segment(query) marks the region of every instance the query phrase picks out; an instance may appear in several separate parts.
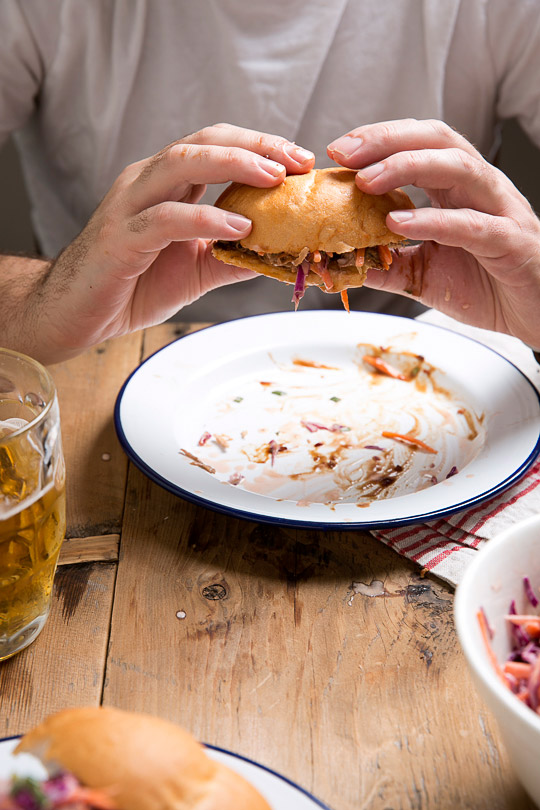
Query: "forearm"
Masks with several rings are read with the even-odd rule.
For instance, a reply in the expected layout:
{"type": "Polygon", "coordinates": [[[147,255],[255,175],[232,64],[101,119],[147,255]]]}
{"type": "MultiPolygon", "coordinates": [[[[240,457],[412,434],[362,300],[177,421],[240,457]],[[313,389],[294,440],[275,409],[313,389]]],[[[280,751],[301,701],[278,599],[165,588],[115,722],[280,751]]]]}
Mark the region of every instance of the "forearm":
{"type": "Polygon", "coordinates": [[[43,362],[54,362],[57,358],[47,357],[49,340],[40,327],[40,313],[43,307],[44,291],[44,284],[51,265],[51,261],[20,256],[0,255],[0,345],[29,355],[43,362]]]}

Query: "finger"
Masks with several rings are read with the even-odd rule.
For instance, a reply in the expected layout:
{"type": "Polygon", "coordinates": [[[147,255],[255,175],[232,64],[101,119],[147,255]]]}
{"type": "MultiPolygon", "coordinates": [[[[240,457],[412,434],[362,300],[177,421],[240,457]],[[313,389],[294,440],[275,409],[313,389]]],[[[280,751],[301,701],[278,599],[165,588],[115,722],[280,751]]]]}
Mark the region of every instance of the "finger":
{"type": "Polygon", "coordinates": [[[133,214],[166,200],[177,201],[189,192],[191,185],[217,184],[233,181],[259,187],[270,187],[278,184],[285,178],[286,170],[283,165],[248,150],[237,147],[230,147],[176,143],[157,155],[145,161],[137,177],[124,188],[124,196],[126,207],[133,214]]]}
{"type": "Polygon", "coordinates": [[[444,149],[454,147],[462,149],[470,155],[479,156],[477,150],[461,135],[442,121],[406,119],[361,126],[335,140],[327,147],[328,157],[349,168],[361,168],[397,152],[424,149],[444,149]]]}
{"type": "Polygon", "coordinates": [[[457,147],[447,149],[426,149],[419,151],[400,152],[361,170],[357,175],[357,185],[364,191],[371,194],[381,194],[404,185],[412,185],[429,190],[446,190],[451,203],[457,207],[470,207],[496,215],[507,213],[513,202],[517,205],[521,198],[516,188],[505,175],[482,159],[479,155],[474,156],[457,147]]]}
{"type": "Polygon", "coordinates": [[[368,269],[367,275],[364,283],[366,287],[412,297],[421,300],[422,296],[424,275],[426,264],[424,257],[425,251],[425,244],[401,247],[394,253],[392,264],[387,271],[373,268],[368,269]]]}
{"type": "Polygon", "coordinates": [[[431,240],[443,245],[462,248],[480,259],[494,259],[516,253],[516,257],[523,251],[524,245],[523,235],[513,221],[507,218],[493,216],[471,209],[445,209],[422,208],[413,210],[390,212],[385,221],[391,230],[413,240],[431,240]]]}
{"type": "Polygon", "coordinates": [[[186,203],[190,203],[195,204],[199,202],[204,195],[207,188],[206,183],[201,185],[194,185],[190,190],[188,195],[182,201],[186,203]]]}
{"type": "Polygon", "coordinates": [[[144,253],[161,250],[172,242],[189,240],[197,238],[234,241],[245,237],[251,230],[251,222],[243,216],[205,205],[195,205],[172,202],[164,202],[143,211],[129,220],[127,224],[129,235],[129,249],[144,253]]]}
{"type": "Polygon", "coordinates": [[[209,144],[240,147],[276,161],[284,165],[289,173],[300,173],[305,172],[312,168],[316,159],[313,153],[284,138],[266,133],[239,127],[229,124],[220,123],[203,129],[182,139],[181,143],[204,144],[209,144]]]}

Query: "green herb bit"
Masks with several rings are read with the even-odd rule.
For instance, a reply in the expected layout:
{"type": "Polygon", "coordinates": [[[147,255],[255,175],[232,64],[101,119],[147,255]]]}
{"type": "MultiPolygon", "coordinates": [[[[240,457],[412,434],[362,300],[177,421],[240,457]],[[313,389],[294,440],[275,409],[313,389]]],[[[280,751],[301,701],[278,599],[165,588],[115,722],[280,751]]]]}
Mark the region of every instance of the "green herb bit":
{"type": "Polygon", "coordinates": [[[24,777],[14,776],[10,792],[10,797],[16,801],[18,795],[23,793],[31,796],[34,801],[36,806],[40,808],[45,808],[49,803],[48,798],[43,790],[39,781],[30,777],[24,777]]]}
{"type": "Polygon", "coordinates": [[[329,399],[337,403],[337,402],[341,401],[341,398],[336,396],[333,396],[329,399]]]}
{"type": "Polygon", "coordinates": [[[236,396],[233,401],[239,403],[243,401],[243,397],[240,396],[236,396]]]}
{"type": "Polygon", "coordinates": [[[420,371],[420,366],[415,366],[410,372],[410,377],[413,378],[417,376],[420,371]]]}
{"type": "Polygon", "coordinates": [[[284,391],[279,390],[275,390],[271,392],[271,393],[277,396],[282,396],[286,395],[286,392],[284,391]]]}

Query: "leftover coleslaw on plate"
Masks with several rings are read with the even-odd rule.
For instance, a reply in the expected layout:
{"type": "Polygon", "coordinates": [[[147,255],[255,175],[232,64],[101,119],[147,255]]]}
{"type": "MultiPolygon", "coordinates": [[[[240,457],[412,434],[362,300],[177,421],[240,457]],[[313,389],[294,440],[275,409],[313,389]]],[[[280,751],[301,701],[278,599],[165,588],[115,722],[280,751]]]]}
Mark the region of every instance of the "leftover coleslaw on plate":
{"type": "Polygon", "coordinates": [[[120,441],[131,460],[155,482],[185,499],[233,516],[286,525],[327,528],[372,528],[421,522],[464,509],[494,496],[515,482],[530,466],[540,450],[540,397],[528,379],[510,362],[478,341],[430,324],[392,316],[364,312],[308,311],[256,316],[222,324],[187,335],[152,355],[127,379],[116,401],[115,422],[120,441]]]}

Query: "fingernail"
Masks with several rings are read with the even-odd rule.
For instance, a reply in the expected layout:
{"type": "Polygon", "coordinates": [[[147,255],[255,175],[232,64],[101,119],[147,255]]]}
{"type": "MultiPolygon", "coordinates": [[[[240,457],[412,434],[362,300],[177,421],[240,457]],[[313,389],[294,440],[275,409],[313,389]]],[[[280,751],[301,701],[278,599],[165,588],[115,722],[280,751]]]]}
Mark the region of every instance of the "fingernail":
{"type": "Polygon", "coordinates": [[[289,157],[295,161],[299,163],[305,163],[313,160],[314,156],[313,153],[295,144],[285,145],[284,150],[289,157]]]}
{"type": "Polygon", "coordinates": [[[385,167],[384,163],[380,162],[364,168],[362,171],[357,172],[358,177],[363,181],[370,182],[377,177],[382,173],[385,167]]]}
{"type": "Polygon", "coordinates": [[[394,221],[399,223],[407,221],[414,217],[414,213],[409,210],[399,210],[397,211],[390,212],[390,216],[394,221]]]}
{"type": "Polygon", "coordinates": [[[226,223],[231,227],[239,232],[245,232],[251,225],[251,221],[241,215],[234,213],[230,212],[226,214],[226,223]]]}
{"type": "Polygon", "coordinates": [[[337,154],[344,158],[351,158],[363,148],[363,139],[357,136],[353,137],[344,136],[344,137],[338,139],[328,146],[328,151],[332,154],[337,154]]]}
{"type": "Polygon", "coordinates": [[[273,161],[268,160],[264,160],[259,164],[262,169],[269,174],[274,177],[278,177],[285,173],[285,168],[283,165],[273,161]]]}

